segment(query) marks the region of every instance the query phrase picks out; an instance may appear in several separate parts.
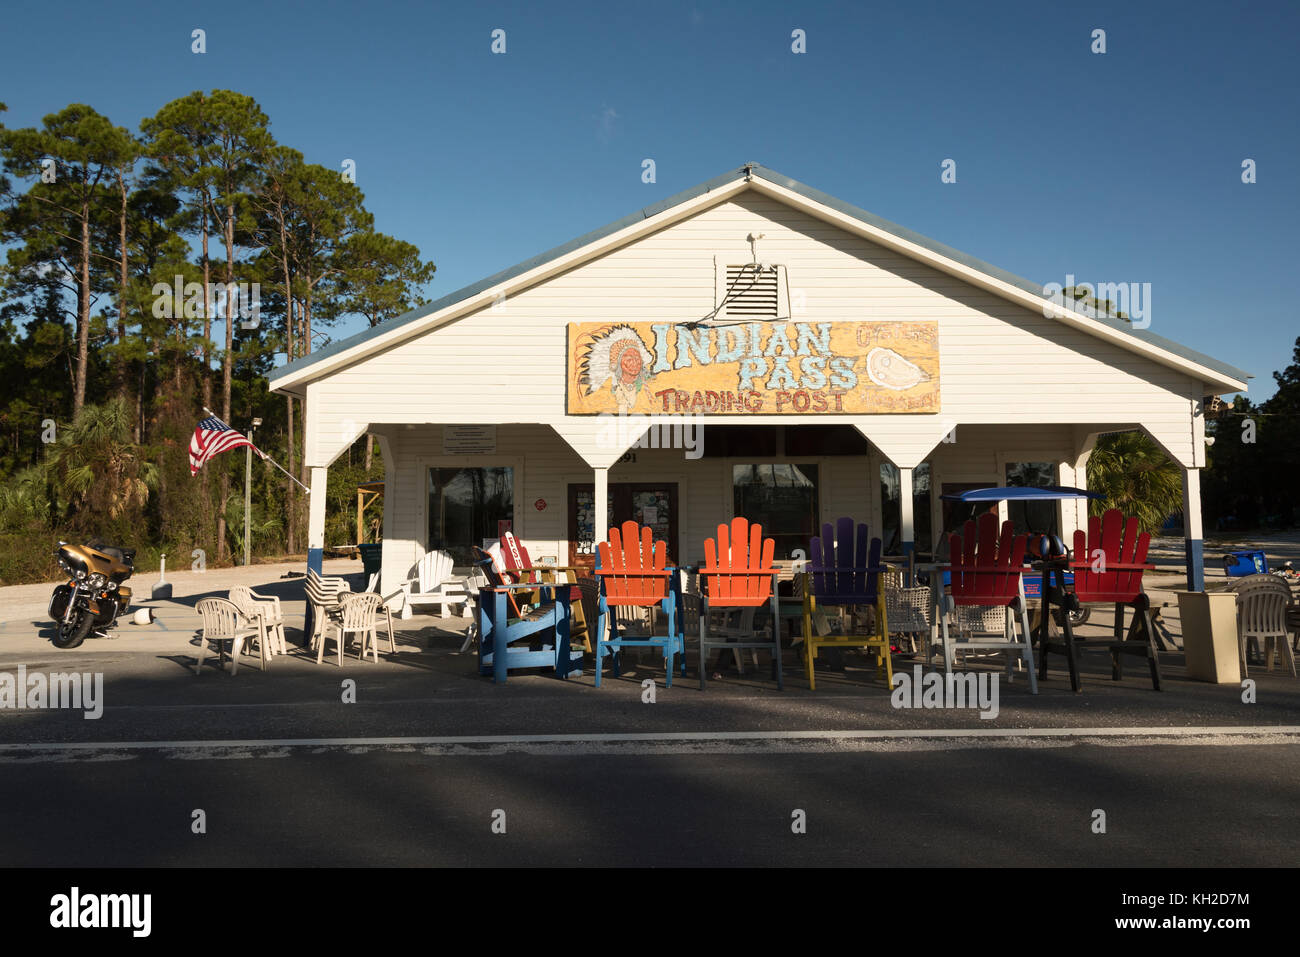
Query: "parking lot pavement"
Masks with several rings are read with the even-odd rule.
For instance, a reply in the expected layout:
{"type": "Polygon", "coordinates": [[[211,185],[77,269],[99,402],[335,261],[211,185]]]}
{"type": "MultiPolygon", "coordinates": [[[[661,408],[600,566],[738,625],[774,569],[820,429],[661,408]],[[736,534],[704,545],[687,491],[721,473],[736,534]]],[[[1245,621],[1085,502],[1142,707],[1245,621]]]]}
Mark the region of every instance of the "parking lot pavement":
{"type": "MultiPolygon", "coordinates": [[[[379,664],[348,656],[340,669],[331,656],[321,665],[298,645],[263,673],[256,657],[244,657],[237,677],[220,670],[211,654],[200,677],[194,674],[199,620],[193,607],[203,595],[223,595],[233,583],[247,583],[282,600],[290,642],[302,641],[302,579],[278,577],[300,568],[287,565],[177,573],[172,600],[146,602],[158,616],[152,625],[120,624],[114,639],[89,638],[78,650],[55,649],[43,605],[15,617],[12,604],[0,604],[0,672],[30,671],[103,673],[104,716],[92,721],[67,711],[0,710],[0,744],[85,741],[293,740],[558,734],[653,734],[876,730],[908,734],[939,730],[1004,733],[1008,729],[1274,727],[1294,725],[1300,712],[1300,683],[1281,672],[1251,671],[1259,686],[1255,703],[1243,703],[1241,688],[1187,681],[1180,650],[1161,654],[1165,691],[1154,692],[1140,660],[1127,660],[1124,681],[1113,682],[1104,650],[1083,653],[1084,691],[1073,695],[1061,657],[1056,655],[1038,696],[1030,696],[1023,671],[1006,682],[1000,655],[967,656],[965,670],[999,676],[998,716],[988,720],[972,709],[897,709],[868,657],[853,652],[819,665],[817,692],[810,692],[795,652],[784,655],[786,691],[778,693],[765,665],[738,675],[729,661],[724,678],[700,692],[696,684],[697,651],[688,643],[688,674],[666,689],[661,657],[625,655],[623,676],[594,689],[590,658],[583,673],[561,681],[545,670],[513,674],[502,688],[478,674],[476,650],[460,653],[468,620],[419,616],[394,623],[398,652],[390,654],[382,637],[379,664]],[[352,701],[343,700],[347,680],[355,682],[352,701]],[[647,699],[647,681],[654,685],[653,703],[647,699]]],[[[342,560],[326,563],[327,574],[353,574],[360,588],[359,562],[342,560]]],[[[1087,637],[1107,637],[1109,614],[1102,613],[1080,630],[1087,637]]],[[[895,658],[895,671],[910,674],[922,659],[895,658]]],[[[1176,605],[1165,614],[1177,638],[1176,605]]]]}
{"type": "MultiPolygon", "coordinates": [[[[626,655],[623,675],[594,688],[591,666],[564,681],[543,670],[512,674],[504,686],[478,674],[477,650],[460,651],[468,620],[420,616],[395,623],[397,653],[382,639],[380,661],[316,659],[297,645],[264,670],[249,656],[234,676],[212,656],[196,676],[198,598],[223,592],[240,577],[210,572],[178,583],[173,600],[152,603],[159,620],[66,651],[53,648],[43,611],[0,623],[0,672],[102,673],[101,710],[0,708],[0,810],[12,827],[0,864],[73,866],[691,864],[1048,865],[1267,865],[1291,863],[1300,844],[1289,783],[1300,757],[1300,680],[1253,670],[1257,697],[1247,704],[1240,688],[1188,681],[1180,651],[1162,654],[1163,690],[1157,693],[1136,660],[1115,683],[1104,651],[1083,653],[1084,691],[1073,694],[1059,655],[1035,697],[1020,671],[1007,683],[999,656],[968,656],[961,668],[998,679],[997,717],[985,719],[975,708],[899,709],[868,657],[852,651],[819,667],[817,692],[810,692],[795,654],[784,657],[786,691],[777,691],[766,667],[737,674],[732,665],[702,693],[696,682],[697,651],[688,644],[688,675],[666,689],[660,657],[626,655]],[[624,821],[652,819],[673,807],[672,828],[627,828],[624,821]],[[1091,829],[1098,808],[1107,812],[1110,829],[1104,841],[1091,829]],[[204,838],[190,830],[195,808],[209,815],[204,838]],[[807,834],[791,836],[794,813],[806,815],[807,834]],[[509,816],[508,839],[492,830],[498,815],[509,816]]],[[[301,640],[302,581],[269,576],[262,566],[248,583],[283,600],[290,640],[301,640]]],[[[922,660],[895,657],[895,671],[912,674],[922,660]]],[[[1094,621],[1082,631],[1103,638],[1109,628],[1094,621]]]]}

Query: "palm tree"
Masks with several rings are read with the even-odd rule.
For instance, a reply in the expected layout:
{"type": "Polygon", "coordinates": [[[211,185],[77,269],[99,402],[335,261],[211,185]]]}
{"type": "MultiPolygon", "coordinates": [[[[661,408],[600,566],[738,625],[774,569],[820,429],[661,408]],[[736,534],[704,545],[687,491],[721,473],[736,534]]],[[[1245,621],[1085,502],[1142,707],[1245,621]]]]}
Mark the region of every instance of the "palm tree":
{"type": "Polygon", "coordinates": [[[1180,467],[1166,456],[1147,435],[1139,431],[1107,434],[1099,438],[1087,464],[1088,489],[1101,493],[1104,498],[1090,502],[1090,514],[1097,515],[1110,508],[1118,508],[1127,516],[1137,516],[1141,531],[1157,533],[1170,516],[1182,510],[1182,476],[1180,467]]]}
{"type": "Polygon", "coordinates": [[[125,517],[139,517],[157,478],[158,466],[142,459],[140,448],[133,441],[134,414],[121,399],[104,404],[83,406],[71,426],[63,430],[42,464],[46,476],[55,493],[58,511],[88,531],[96,531],[109,521],[125,517]]]}
{"type": "MultiPolygon", "coordinates": [[[[225,511],[227,533],[231,541],[232,554],[242,554],[244,547],[244,504],[242,492],[232,492],[227,498],[225,511]]],[[[262,543],[283,531],[283,523],[280,518],[266,515],[255,502],[250,510],[249,523],[251,551],[255,551],[258,543],[262,543]]]]}

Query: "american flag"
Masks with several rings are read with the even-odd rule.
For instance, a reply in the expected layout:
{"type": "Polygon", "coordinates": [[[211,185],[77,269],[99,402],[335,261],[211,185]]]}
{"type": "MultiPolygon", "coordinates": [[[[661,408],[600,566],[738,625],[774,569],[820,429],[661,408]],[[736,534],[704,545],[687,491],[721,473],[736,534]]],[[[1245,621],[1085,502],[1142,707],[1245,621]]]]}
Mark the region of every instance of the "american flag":
{"type": "Polygon", "coordinates": [[[196,475],[200,468],[211,458],[226,451],[247,446],[260,457],[266,459],[265,454],[255,447],[250,440],[214,416],[210,416],[199,423],[191,440],[189,451],[189,459],[192,476],[196,475]]]}

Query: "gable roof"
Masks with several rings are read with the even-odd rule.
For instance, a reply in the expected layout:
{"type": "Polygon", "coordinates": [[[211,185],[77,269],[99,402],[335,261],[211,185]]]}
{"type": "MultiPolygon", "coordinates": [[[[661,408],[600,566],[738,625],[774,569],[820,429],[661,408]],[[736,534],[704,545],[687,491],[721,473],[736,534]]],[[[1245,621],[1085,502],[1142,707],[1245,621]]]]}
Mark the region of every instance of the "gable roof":
{"type": "Polygon", "coordinates": [[[746,164],[506,269],[384,323],[338,341],[278,369],[270,384],[272,390],[301,394],[305,384],[482,306],[513,284],[522,289],[627,242],[752,188],[982,287],[1019,304],[1046,311],[1062,321],[1203,380],[1207,386],[1226,392],[1245,391],[1249,373],[1117,318],[1088,316],[1055,304],[1039,285],[759,165],[746,164]]]}

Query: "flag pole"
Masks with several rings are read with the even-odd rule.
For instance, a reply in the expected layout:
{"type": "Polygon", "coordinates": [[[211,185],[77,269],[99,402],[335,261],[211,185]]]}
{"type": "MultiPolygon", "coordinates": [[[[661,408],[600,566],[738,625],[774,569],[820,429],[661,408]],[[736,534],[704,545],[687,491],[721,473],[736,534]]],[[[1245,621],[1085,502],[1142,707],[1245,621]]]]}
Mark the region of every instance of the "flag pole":
{"type": "MultiPolygon", "coordinates": [[[[259,449],[265,460],[277,468],[309,494],[311,493],[311,489],[299,480],[268,455],[259,449]]],[[[208,407],[203,407],[203,411],[216,420],[229,428],[230,426],[217,416],[208,407]]]]}

